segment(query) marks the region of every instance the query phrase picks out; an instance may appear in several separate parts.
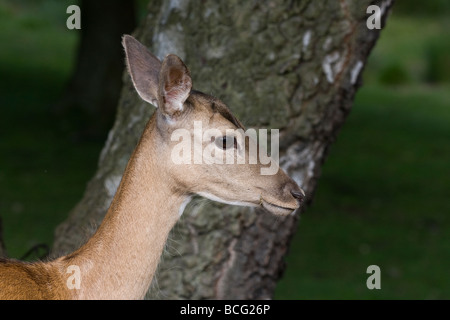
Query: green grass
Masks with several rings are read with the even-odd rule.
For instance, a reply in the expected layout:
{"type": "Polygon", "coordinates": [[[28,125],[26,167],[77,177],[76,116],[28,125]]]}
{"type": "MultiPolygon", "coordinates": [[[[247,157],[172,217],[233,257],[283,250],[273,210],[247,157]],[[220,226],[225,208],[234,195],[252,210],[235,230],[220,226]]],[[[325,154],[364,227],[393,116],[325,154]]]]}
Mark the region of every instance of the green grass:
{"type": "Polygon", "coordinates": [[[32,246],[39,243],[51,244],[53,239],[53,229],[62,221],[69,211],[81,197],[86,183],[94,172],[101,143],[89,142],[79,143],[60,133],[50,111],[62,91],[71,71],[75,52],[77,37],[76,33],[67,29],[65,23],[67,16],[65,11],[69,1],[41,1],[29,2],[21,1],[11,2],[1,1],[0,6],[0,40],[2,44],[0,52],[0,151],[0,216],[3,220],[5,241],[9,255],[17,258],[21,256],[32,246]]]}
{"type": "Polygon", "coordinates": [[[366,87],[358,93],[353,109],[326,162],[313,205],[303,214],[287,260],[287,272],[278,287],[276,297],[280,299],[425,299],[450,297],[450,230],[448,192],[450,188],[450,130],[449,87],[426,89],[421,87],[404,89],[390,89],[383,87],[366,87]],[[366,288],[366,268],[373,263],[381,268],[382,289],[371,291],[366,288]]]}
{"type": "MultiPolygon", "coordinates": [[[[448,18],[407,18],[393,14],[369,60],[364,75],[366,85],[358,92],[353,109],[326,161],[313,204],[301,217],[298,230],[287,258],[287,270],[276,290],[276,299],[417,299],[450,298],[450,230],[448,193],[450,189],[450,86],[448,78],[448,37],[443,37],[448,27],[448,18]],[[366,289],[367,267],[373,263],[381,267],[381,290],[366,289]]],[[[53,231],[82,196],[87,182],[95,171],[102,142],[88,141],[80,142],[60,133],[57,123],[49,116],[52,105],[62,91],[71,71],[77,39],[76,32],[67,30],[65,25],[67,1],[0,1],[0,184],[0,216],[3,220],[7,250],[12,257],[19,257],[37,243],[52,243],[53,231]]]]}
{"type": "Polygon", "coordinates": [[[369,58],[369,62],[366,68],[365,75],[366,84],[383,84],[387,85],[398,84],[422,84],[428,82],[445,82],[450,83],[450,43],[450,37],[445,35],[450,28],[450,19],[446,16],[439,16],[434,18],[426,17],[409,17],[396,15],[395,11],[387,22],[386,28],[381,33],[378,43],[369,58]]]}
{"type": "Polygon", "coordinates": [[[352,111],[334,145],[325,164],[313,204],[302,216],[287,259],[287,269],[277,288],[275,298],[280,299],[450,299],[450,229],[448,193],[450,189],[450,66],[450,38],[444,35],[449,26],[448,17],[406,17],[393,14],[370,57],[364,74],[365,84],[357,94],[352,111]],[[374,264],[381,268],[381,290],[370,290],[366,288],[367,267],[374,264]],[[429,55],[430,50],[436,51],[433,56],[429,55]]]}

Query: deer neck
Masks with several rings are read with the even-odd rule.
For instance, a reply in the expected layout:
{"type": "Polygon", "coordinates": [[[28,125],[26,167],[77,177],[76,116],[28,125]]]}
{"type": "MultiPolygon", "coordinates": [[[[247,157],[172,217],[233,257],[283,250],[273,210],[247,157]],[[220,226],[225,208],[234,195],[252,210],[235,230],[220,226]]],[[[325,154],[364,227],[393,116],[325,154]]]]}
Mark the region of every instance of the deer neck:
{"type": "Polygon", "coordinates": [[[129,162],[115,196],[107,213],[100,227],[91,239],[68,259],[70,264],[79,266],[81,275],[80,287],[75,293],[79,298],[114,299],[142,299],[149,288],[165,245],[169,232],[177,221],[189,198],[180,192],[174,192],[175,187],[159,168],[155,155],[155,140],[159,130],[152,130],[152,122],[147,127],[134,153],[129,162]]]}

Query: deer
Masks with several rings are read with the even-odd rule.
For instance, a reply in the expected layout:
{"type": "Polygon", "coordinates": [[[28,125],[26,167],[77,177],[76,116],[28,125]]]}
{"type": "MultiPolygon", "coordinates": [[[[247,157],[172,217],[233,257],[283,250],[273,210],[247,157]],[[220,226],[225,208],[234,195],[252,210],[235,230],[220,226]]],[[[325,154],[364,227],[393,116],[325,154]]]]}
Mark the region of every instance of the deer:
{"type": "Polygon", "coordinates": [[[233,205],[260,207],[279,217],[295,213],[305,198],[304,190],[279,167],[274,175],[261,175],[262,163],[221,164],[213,163],[174,163],[171,159],[175,142],[170,136],[176,129],[183,128],[193,135],[194,121],[201,122],[204,130],[213,129],[218,133],[210,139],[201,139],[201,147],[213,149],[218,156],[232,155],[236,159],[243,156],[251,157],[248,146],[241,136],[230,134],[230,130],[243,129],[243,125],[223,102],[212,96],[193,89],[190,72],[182,60],[174,54],[169,54],[161,61],[131,35],[124,35],[122,39],[127,69],[138,96],[144,101],[155,106],[155,111],[149,120],[125,169],[120,183],[103,220],[93,235],[74,252],[46,261],[27,262],[11,259],[0,259],[0,299],[143,299],[150,286],[169,234],[191,199],[197,195],[211,200],[233,205]]]}

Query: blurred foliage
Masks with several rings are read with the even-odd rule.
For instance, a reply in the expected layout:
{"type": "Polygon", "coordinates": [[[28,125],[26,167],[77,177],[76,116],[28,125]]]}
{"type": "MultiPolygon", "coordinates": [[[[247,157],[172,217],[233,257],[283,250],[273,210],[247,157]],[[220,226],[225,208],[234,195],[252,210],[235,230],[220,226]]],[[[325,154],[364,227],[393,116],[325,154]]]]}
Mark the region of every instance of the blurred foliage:
{"type": "Polygon", "coordinates": [[[433,39],[427,43],[425,54],[426,68],[424,76],[424,80],[429,83],[450,82],[450,35],[448,35],[447,38],[441,39],[433,39]]]}
{"type": "Polygon", "coordinates": [[[287,272],[277,287],[276,298],[283,299],[450,299],[450,222],[447,216],[450,211],[446,193],[450,190],[450,143],[450,35],[450,1],[397,0],[392,13],[368,61],[363,74],[364,85],[357,94],[352,111],[325,163],[313,205],[302,215],[287,261],[287,272]],[[365,283],[367,278],[366,267],[372,264],[380,265],[382,290],[367,290],[365,283]]]}
{"type": "Polygon", "coordinates": [[[426,17],[414,17],[402,15],[394,11],[379,39],[378,43],[371,55],[364,74],[365,84],[401,85],[427,83],[450,83],[450,38],[447,34],[450,27],[450,20],[448,16],[426,17]]]}
{"type": "Polygon", "coordinates": [[[408,73],[403,66],[402,66],[398,64],[389,64],[391,65],[384,66],[379,72],[378,80],[383,84],[388,85],[397,85],[406,84],[411,81],[411,79],[408,73]]]}
{"type": "Polygon", "coordinates": [[[394,9],[397,13],[404,15],[409,15],[430,17],[435,16],[446,16],[450,14],[450,1],[446,0],[430,0],[426,1],[420,0],[395,0],[395,4],[394,9]]]}
{"type": "Polygon", "coordinates": [[[450,111],[449,107],[450,95],[450,86],[433,87],[418,85],[393,87],[372,85],[364,87],[358,92],[353,108],[324,166],[313,204],[300,218],[298,233],[294,237],[287,261],[287,271],[277,287],[276,298],[283,299],[450,299],[450,229],[448,191],[450,187],[450,111]],[[381,266],[381,290],[368,290],[366,286],[366,268],[373,264],[381,266]]]}

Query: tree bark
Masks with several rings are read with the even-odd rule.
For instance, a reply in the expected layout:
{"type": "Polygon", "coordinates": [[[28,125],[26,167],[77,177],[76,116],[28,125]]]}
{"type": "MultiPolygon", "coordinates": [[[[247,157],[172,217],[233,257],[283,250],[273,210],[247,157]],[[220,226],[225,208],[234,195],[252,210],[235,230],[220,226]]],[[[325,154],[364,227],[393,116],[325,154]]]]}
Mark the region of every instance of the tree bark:
{"type": "MultiPolygon", "coordinates": [[[[154,1],[142,26],[134,34],[160,58],[169,53],[176,53],[185,61],[191,70],[194,88],[220,97],[248,128],[275,128],[280,130],[280,164],[304,189],[311,202],[320,174],[320,169],[330,147],[350,110],[355,93],[361,82],[361,74],[369,54],[379,35],[379,29],[369,30],[366,26],[368,5],[377,4],[382,10],[382,27],[392,3],[388,1],[305,0],[301,1],[190,1],[154,1]]],[[[296,228],[298,215],[284,218],[277,218],[258,209],[229,206],[196,199],[186,210],[181,220],[174,228],[148,298],[191,299],[271,299],[276,285],[284,269],[283,259],[296,228]]],[[[82,199],[56,231],[55,252],[63,253],[73,250],[91,235],[100,223],[114,194],[124,168],[151,113],[152,107],[140,101],[126,74],[116,120],[100,157],[98,171],[90,182],[82,199]]]]}

